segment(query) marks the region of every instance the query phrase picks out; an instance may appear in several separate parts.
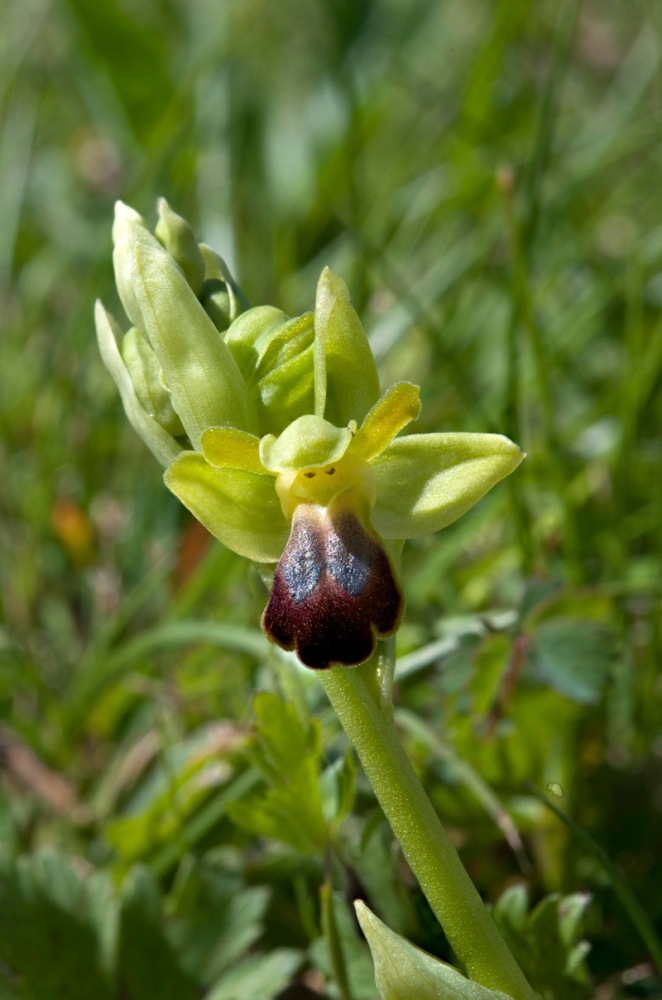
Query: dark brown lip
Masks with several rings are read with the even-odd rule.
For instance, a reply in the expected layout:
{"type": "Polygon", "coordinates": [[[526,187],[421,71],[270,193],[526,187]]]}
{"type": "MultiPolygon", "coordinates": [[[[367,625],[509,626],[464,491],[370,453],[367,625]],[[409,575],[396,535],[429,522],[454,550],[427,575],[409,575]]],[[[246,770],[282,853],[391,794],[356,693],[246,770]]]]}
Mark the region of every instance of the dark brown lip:
{"type": "Polygon", "coordinates": [[[399,625],[404,607],[403,595],[387,554],[377,536],[346,503],[337,503],[327,508],[305,503],[298,506],[293,515],[290,538],[276,569],[271,595],[262,619],[263,629],[270,639],[286,650],[295,650],[302,663],[314,669],[324,669],[334,665],[355,666],[365,661],[374,651],[377,639],[391,635],[399,625]]]}

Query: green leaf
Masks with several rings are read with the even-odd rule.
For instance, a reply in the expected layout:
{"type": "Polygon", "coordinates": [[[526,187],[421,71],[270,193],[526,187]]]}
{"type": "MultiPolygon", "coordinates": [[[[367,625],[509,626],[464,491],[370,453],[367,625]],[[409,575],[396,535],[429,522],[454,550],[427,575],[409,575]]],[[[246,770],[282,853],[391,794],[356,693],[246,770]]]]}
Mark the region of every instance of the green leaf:
{"type": "Polygon", "coordinates": [[[183,452],[164,473],[164,481],[168,487],[205,527],[226,546],[240,555],[257,562],[276,562],[284,550],[289,533],[272,477],[242,470],[213,468],[198,452],[183,452]]]}
{"type": "Polygon", "coordinates": [[[28,1000],[35,996],[42,1000],[88,1000],[92,996],[101,1000],[110,1000],[114,996],[108,950],[113,948],[115,917],[109,879],[103,876],[87,880],[81,878],[70,861],[50,849],[33,857],[16,860],[0,854],[0,959],[14,981],[17,995],[28,1000]]]}
{"type": "Polygon", "coordinates": [[[528,913],[528,895],[525,886],[510,887],[498,900],[493,910],[494,919],[533,987],[550,1000],[590,1000],[594,993],[585,960],[589,945],[580,939],[586,912],[592,898],[586,894],[575,894],[565,897],[554,894],[545,897],[532,911],[528,913]]]}
{"type": "Polygon", "coordinates": [[[227,807],[236,823],[251,833],[277,840],[303,853],[316,855],[325,849],[327,838],[327,829],[323,811],[319,776],[321,757],[319,726],[316,720],[307,725],[302,722],[294,706],[267,692],[262,692],[255,697],[256,734],[249,758],[262,775],[267,787],[227,807]]]}
{"type": "Polygon", "coordinates": [[[604,627],[593,621],[570,617],[541,620],[532,635],[531,656],[536,676],[558,692],[580,704],[594,704],[598,702],[608,680],[613,656],[609,633],[604,627]]]}
{"type": "Polygon", "coordinates": [[[350,420],[361,421],[379,398],[379,382],[375,362],[364,330],[357,314],[351,305],[347,285],[336,275],[325,267],[318,282],[315,306],[314,370],[315,374],[315,414],[339,426],[346,426],[350,420]]]}
{"type": "Polygon", "coordinates": [[[512,1000],[500,991],[491,990],[468,979],[453,968],[421,950],[385,926],[362,902],[358,901],[355,906],[358,919],[368,941],[374,962],[376,983],[382,1000],[512,1000]]]}
{"type": "Polygon", "coordinates": [[[376,808],[368,816],[359,829],[356,824],[348,824],[344,831],[344,849],[350,852],[351,863],[367,893],[367,898],[379,900],[380,914],[400,933],[405,933],[416,925],[414,897],[405,881],[400,877],[399,862],[399,849],[381,811],[376,808]]]}
{"type": "Polygon", "coordinates": [[[373,512],[373,524],[382,537],[388,539],[404,539],[435,532],[453,522],[463,514],[497,483],[516,468],[525,456],[517,446],[505,436],[492,434],[449,433],[413,435],[395,439],[371,465],[376,477],[377,502],[373,512]]]}
{"type": "Polygon", "coordinates": [[[294,949],[277,948],[266,955],[251,955],[223,976],[203,1000],[273,1000],[287,987],[302,962],[302,954],[294,949]]]}
{"type": "Polygon", "coordinates": [[[263,920],[271,894],[266,886],[246,886],[238,875],[224,871],[221,867],[208,861],[193,868],[179,897],[169,930],[169,936],[181,961],[182,967],[208,987],[214,984],[253,946],[263,932],[263,920]]]}
{"type": "Polygon", "coordinates": [[[129,1000],[153,1000],[157,997],[161,1000],[196,1000],[198,993],[196,981],[183,971],[165,934],[161,896],[157,884],[146,868],[138,867],[133,869],[123,888],[120,920],[117,967],[122,989],[122,995],[129,1000]]]}
{"type": "Polygon", "coordinates": [[[325,769],[321,776],[320,783],[323,801],[323,809],[326,822],[338,825],[352,810],[356,792],[356,770],[353,754],[349,753],[337,759],[325,769]]]}
{"type": "Polygon", "coordinates": [[[315,964],[325,976],[340,985],[339,976],[347,985],[348,989],[339,995],[356,1000],[374,1000],[377,996],[372,962],[369,950],[359,931],[355,917],[342,892],[329,892],[326,886],[321,891],[325,935],[313,942],[309,952],[315,964]]]}

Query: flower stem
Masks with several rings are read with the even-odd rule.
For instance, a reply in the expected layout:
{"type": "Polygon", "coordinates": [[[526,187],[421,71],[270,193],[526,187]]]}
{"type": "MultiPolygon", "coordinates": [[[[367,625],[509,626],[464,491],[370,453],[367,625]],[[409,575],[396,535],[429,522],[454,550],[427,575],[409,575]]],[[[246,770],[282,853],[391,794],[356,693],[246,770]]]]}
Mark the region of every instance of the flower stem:
{"type": "Polygon", "coordinates": [[[408,862],[442,927],[455,954],[473,980],[489,988],[502,991],[516,1000],[534,1000],[535,995],[504,941],[454,849],[401,744],[391,715],[384,712],[370,692],[359,670],[337,668],[318,672],[319,679],[350,740],[408,862]]]}

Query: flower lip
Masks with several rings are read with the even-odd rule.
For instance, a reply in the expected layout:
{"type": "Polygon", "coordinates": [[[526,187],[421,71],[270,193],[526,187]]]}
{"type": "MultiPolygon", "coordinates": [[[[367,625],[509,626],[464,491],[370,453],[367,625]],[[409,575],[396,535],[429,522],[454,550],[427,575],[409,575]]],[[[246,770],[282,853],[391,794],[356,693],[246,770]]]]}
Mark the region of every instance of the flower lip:
{"type": "Polygon", "coordinates": [[[295,649],[301,661],[312,669],[324,669],[335,665],[354,666],[365,661],[373,653],[377,638],[392,634],[400,623],[404,606],[403,594],[385,549],[362,515],[359,506],[345,495],[338,498],[327,508],[310,504],[301,504],[294,513],[290,538],[276,570],[271,596],[263,617],[263,628],[269,637],[284,649],[295,649]]]}

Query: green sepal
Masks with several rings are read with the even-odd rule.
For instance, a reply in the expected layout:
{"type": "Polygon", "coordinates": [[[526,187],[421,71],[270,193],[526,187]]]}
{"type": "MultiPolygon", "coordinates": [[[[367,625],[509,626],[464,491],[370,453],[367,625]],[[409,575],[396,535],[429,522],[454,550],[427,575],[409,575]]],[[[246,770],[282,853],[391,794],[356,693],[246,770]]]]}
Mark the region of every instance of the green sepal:
{"type": "Polygon", "coordinates": [[[141,316],[140,328],[148,337],[158,358],[176,410],[193,445],[198,447],[201,435],[206,427],[229,424],[251,431],[257,426],[256,414],[238,367],[228,348],[192,291],[181,270],[171,257],[160,245],[156,246],[137,229],[133,252],[132,281],[141,316]]]}
{"type": "Polygon", "coordinates": [[[152,416],[145,410],[139,398],[118,346],[118,340],[122,335],[119,326],[111,315],[106,311],[101,302],[97,301],[95,307],[95,320],[98,343],[103,362],[117,385],[127,417],[135,430],[163,467],[168,467],[183,449],[169,432],[152,416]]]}
{"type": "Polygon", "coordinates": [[[159,220],[155,228],[155,236],[180,267],[195,295],[200,296],[205,276],[205,261],[198,245],[192,228],[186,220],[171,209],[165,198],[159,198],[157,204],[159,220]]]}
{"type": "Polygon", "coordinates": [[[375,916],[363,902],[357,900],[355,907],[358,920],[367,940],[373,959],[376,983],[381,1000],[513,1000],[507,994],[486,987],[468,979],[451,966],[435,958],[392,931],[375,916]]]}
{"type": "Polygon", "coordinates": [[[260,458],[263,465],[272,472],[278,473],[317,468],[339,461],[347,450],[353,435],[353,427],[338,428],[322,418],[314,415],[306,415],[299,418],[289,425],[279,437],[272,435],[264,436],[260,443],[260,458]]]}
{"type": "Polygon", "coordinates": [[[379,382],[375,362],[364,330],[357,314],[350,302],[347,285],[336,275],[325,267],[318,282],[315,306],[314,382],[315,392],[315,413],[340,426],[347,425],[350,420],[361,421],[379,398],[379,382]]]}
{"type": "Polygon", "coordinates": [[[239,315],[249,308],[249,303],[233,277],[224,260],[210,247],[203,243],[198,246],[205,264],[204,280],[199,297],[205,310],[218,330],[223,333],[239,315]]]}
{"type": "Polygon", "coordinates": [[[182,453],[164,473],[164,483],[206,528],[228,548],[242,556],[260,563],[277,563],[287,542],[289,529],[276,494],[272,477],[243,470],[211,467],[200,453],[187,451],[182,453]]]}
{"type": "Polygon", "coordinates": [[[160,364],[150,345],[137,328],[133,327],[122,337],[121,354],[132,381],[136,393],[143,409],[152,417],[173,437],[183,437],[185,432],[181,422],[173,407],[170,393],[162,381],[160,364]]]}
{"type": "Polygon", "coordinates": [[[375,404],[367,414],[352,443],[352,453],[369,462],[383,452],[403,427],[417,419],[421,412],[420,392],[419,387],[409,382],[399,382],[391,386],[375,404]]]}
{"type": "Polygon", "coordinates": [[[397,438],[371,463],[377,490],[377,501],[372,515],[375,528],[382,537],[406,539],[435,532],[450,524],[463,514],[497,483],[515,469],[524,457],[523,452],[505,436],[493,434],[452,433],[414,435],[397,438]]]}

